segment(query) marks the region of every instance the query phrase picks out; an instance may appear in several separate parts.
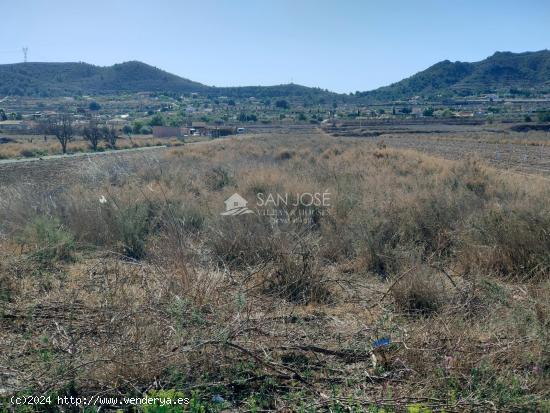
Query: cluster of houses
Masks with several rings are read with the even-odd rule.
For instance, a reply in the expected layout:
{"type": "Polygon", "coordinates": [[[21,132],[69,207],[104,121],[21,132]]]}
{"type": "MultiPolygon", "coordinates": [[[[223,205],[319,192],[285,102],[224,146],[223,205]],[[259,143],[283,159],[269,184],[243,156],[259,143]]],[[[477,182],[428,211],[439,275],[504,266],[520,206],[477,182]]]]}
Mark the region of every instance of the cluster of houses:
{"type": "Polygon", "coordinates": [[[30,133],[34,128],[35,123],[31,121],[27,120],[6,120],[4,121],[0,121],[0,131],[10,133],[15,133],[15,134],[19,133],[23,134],[30,133]]]}
{"type": "Polygon", "coordinates": [[[231,135],[244,133],[245,129],[241,127],[221,126],[215,126],[209,125],[205,122],[192,122],[192,126],[181,127],[159,126],[152,126],[153,137],[158,138],[179,137],[198,136],[207,136],[215,138],[231,135]]]}
{"type": "MultiPolygon", "coordinates": [[[[41,112],[34,112],[36,113],[22,115],[22,119],[0,121],[0,131],[8,133],[16,133],[25,134],[32,133],[36,128],[37,124],[41,121],[52,118],[58,115],[58,113],[54,111],[45,111],[41,112]]],[[[109,126],[113,126],[117,128],[121,128],[128,123],[127,120],[119,118],[113,118],[106,121],[109,126]]],[[[73,116],[75,126],[83,126],[87,124],[89,118],[86,116],[78,113],[73,116]]]]}
{"type": "MultiPolygon", "coordinates": [[[[153,137],[160,138],[198,136],[221,137],[236,134],[244,133],[244,128],[233,126],[211,125],[206,122],[194,121],[186,126],[179,127],[161,126],[152,126],[153,137]]],[[[0,122],[0,132],[19,134],[26,134],[33,133],[40,121],[57,116],[59,113],[52,111],[42,111],[24,115],[18,120],[11,119],[0,122]]],[[[120,115],[112,118],[102,119],[104,123],[121,131],[124,126],[129,125],[129,115],[120,115]]],[[[85,126],[89,121],[89,116],[85,114],[77,113],[73,115],[74,126],[85,126]]]]}

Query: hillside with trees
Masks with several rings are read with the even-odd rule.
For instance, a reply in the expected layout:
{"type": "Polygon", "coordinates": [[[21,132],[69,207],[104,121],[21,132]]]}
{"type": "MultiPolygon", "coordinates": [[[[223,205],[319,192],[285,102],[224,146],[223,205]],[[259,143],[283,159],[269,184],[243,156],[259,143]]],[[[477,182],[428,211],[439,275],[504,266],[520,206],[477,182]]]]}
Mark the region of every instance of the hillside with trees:
{"type": "Polygon", "coordinates": [[[317,88],[311,88],[294,84],[271,86],[223,87],[212,87],[183,78],[138,61],[132,61],[105,67],[96,66],[85,63],[24,63],[0,65],[0,95],[31,96],[42,97],[86,95],[100,95],[143,92],[173,93],[198,93],[214,96],[273,98],[284,97],[302,97],[315,101],[337,97],[339,95],[317,88]]]}
{"type": "Polygon", "coordinates": [[[105,67],[96,66],[85,63],[24,63],[0,65],[0,95],[39,96],[45,97],[54,96],[68,96],[86,94],[90,95],[148,91],[153,92],[171,91],[184,92],[198,92],[208,90],[207,86],[177,76],[140,62],[132,61],[105,67]]]}
{"type": "Polygon", "coordinates": [[[489,93],[504,93],[523,96],[531,96],[543,93],[550,93],[550,51],[544,50],[536,52],[515,53],[507,52],[497,52],[486,59],[478,62],[453,62],[446,60],[438,63],[408,78],[388,86],[355,95],[368,101],[382,101],[405,100],[415,96],[426,98],[438,98],[468,96],[489,93]]]}
{"type": "Polygon", "coordinates": [[[550,50],[535,52],[516,53],[506,52],[497,52],[485,60],[471,63],[445,60],[399,82],[367,92],[358,92],[353,95],[337,94],[324,89],[307,87],[295,84],[267,86],[219,87],[209,86],[183,78],[138,61],[132,61],[105,67],[82,63],[24,63],[0,65],[0,95],[48,97],[55,96],[99,95],[144,92],[152,92],[172,94],[198,93],[213,97],[222,96],[237,98],[255,97],[260,99],[291,97],[299,98],[314,103],[330,103],[337,100],[342,101],[358,100],[363,103],[405,100],[418,96],[428,99],[436,99],[469,96],[491,93],[500,93],[528,97],[550,92],[550,50]]]}

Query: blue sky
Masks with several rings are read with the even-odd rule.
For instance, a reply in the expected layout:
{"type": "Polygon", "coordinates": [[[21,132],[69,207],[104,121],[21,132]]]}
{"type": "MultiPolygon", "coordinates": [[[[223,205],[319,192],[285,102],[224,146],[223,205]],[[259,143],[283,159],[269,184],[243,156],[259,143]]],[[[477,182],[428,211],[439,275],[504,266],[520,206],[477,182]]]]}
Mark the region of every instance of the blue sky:
{"type": "Polygon", "coordinates": [[[0,64],[22,61],[21,46],[29,46],[29,61],[83,61],[99,65],[106,65],[131,60],[139,60],[195,81],[217,86],[266,85],[292,82],[342,92],[368,90],[397,81],[442,60],[477,61],[499,51],[533,51],[549,48],[550,32],[550,2],[543,0],[510,1],[506,0],[448,1],[423,0],[393,1],[347,0],[228,0],[224,1],[128,0],[20,0],[8,2],[1,0],[2,20],[0,27],[0,64]]]}

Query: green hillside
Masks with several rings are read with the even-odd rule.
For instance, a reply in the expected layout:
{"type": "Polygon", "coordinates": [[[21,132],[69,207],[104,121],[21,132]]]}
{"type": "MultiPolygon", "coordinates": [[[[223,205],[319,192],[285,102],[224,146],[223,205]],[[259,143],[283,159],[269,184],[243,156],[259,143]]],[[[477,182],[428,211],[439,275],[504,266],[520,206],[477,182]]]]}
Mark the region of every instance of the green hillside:
{"type": "Polygon", "coordinates": [[[312,102],[348,101],[355,99],[365,103],[407,100],[415,96],[437,99],[499,92],[525,96],[534,96],[544,93],[550,93],[550,51],[544,51],[522,53],[498,52],[484,60],[475,63],[443,61],[397,83],[371,91],[356,93],[354,97],[321,89],[292,84],[271,86],[213,87],[189,80],[137,61],[127,62],[106,67],[95,66],[87,63],[24,63],[0,65],[0,95],[37,96],[47,97],[52,96],[92,95],[145,92],[184,93],[197,92],[212,96],[223,96],[244,98],[253,96],[257,98],[302,97],[312,102]]]}
{"type": "Polygon", "coordinates": [[[475,63],[442,61],[408,78],[388,86],[371,91],[360,93],[359,97],[372,101],[382,101],[405,100],[415,96],[420,96],[426,98],[435,98],[465,96],[499,92],[528,96],[550,91],[550,51],[544,50],[536,52],[515,53],[507,52],[498,52],[484,60],[475,63]]]}
{"type": "Polygon", "coordinates": [[[47,97],[52,96],[93,95],[125,93],[132,92],[202,93],[214,96],[247,97],[279,97],[302,96],[314,99],[330,98],[338,95],[316,88],[311,88],[294,84],[271,86],[224,87],[220,88],[207,86],[175,75],[138,61],[132,61],[105,67],[96,66],[85,63],[24,63],[0,65],[0,95],[33,96],[47,97]]]}
{"type": "Polygon", "coordinates": [[[80,94],[106,94],[122,92],[157,91],[171,90],[181,92],[200,91],[208,88],[204,85],[177,76],[137,61],[133,61],[106,67],[101,67],[83,63],[25,63],[0,65],[0,94],[7,95],[50,96],[62,96],[80,94]]]}

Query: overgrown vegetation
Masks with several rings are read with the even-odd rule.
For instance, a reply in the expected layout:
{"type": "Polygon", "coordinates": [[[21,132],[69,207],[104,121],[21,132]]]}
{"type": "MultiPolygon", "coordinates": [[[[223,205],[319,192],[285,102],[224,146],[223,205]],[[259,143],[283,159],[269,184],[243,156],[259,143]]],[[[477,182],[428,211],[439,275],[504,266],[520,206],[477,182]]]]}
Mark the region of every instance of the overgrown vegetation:
{"type": "Polygon", "coordinates": [[[550,385],[549,286],[550,256],[550,185],[542,178],[502,174],[474,160],[453,162],[370,144],[362,139],[336,138],[320,135],[273,135],[176,148],[155,161],[120,164],[125,173],[84,184],[80,181],[45,194],[18,186],[1,189],[12,196],[0,198],[2,224],[0,366],[9,368],[11,391],[90,395],[105,392],[136,395],[178,392],[193,400],[187,411],[245,410],[336,411],[546,411],[550,385]],[[258,211],[257,194],[288,194],[292,201],[312,191],[330,193],[330,206],[314,209],[283,205],[280,217],[296,216],[305,209],[311,212],[306,220],[272,220],[260,213],[223,217],[224,201],[235,192],[246,199],[249,210],[258,211]]]}

